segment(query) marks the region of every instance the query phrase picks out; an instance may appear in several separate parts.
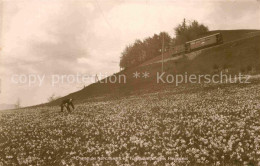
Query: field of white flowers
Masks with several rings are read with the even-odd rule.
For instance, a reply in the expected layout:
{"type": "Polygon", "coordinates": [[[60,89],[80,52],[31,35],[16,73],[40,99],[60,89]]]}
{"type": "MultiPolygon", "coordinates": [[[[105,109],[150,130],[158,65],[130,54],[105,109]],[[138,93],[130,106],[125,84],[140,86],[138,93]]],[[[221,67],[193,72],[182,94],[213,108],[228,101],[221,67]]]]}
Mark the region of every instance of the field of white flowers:
{"type": "Polygon", "coordinates": [[[120,99],[102,102],[93,102],[77,105],[77,109],[71,113],[60,113],[59,107],[44,107],[0,112],[0,165],[100,165],[214,165],[218,166],[229,165],[260,165],[260,83],[239,86],[235,85],[219,88],[192,90],[188,92],[179,93],[175,90],[143,95],[133,96],[120,99]]]}

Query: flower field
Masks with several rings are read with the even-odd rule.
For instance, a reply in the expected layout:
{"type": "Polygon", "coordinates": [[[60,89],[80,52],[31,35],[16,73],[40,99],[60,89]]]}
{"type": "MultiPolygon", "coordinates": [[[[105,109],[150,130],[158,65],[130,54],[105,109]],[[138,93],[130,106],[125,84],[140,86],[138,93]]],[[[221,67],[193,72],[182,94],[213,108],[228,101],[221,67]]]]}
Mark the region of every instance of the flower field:
{"type": "Polygon", "coordinates": [[[42,107],[0,112],[0,165],[107,165],[214,165],[218,166],[229,165],[260,165],[260,82],[241,86],[237,85],[208,89],[202,88],[188,92],[178,93],[176,90],[150,94],[126,97],[121,99],[102,102],[92,102],[76,105],[76,110],[71,113],[60,113],[59,107],[42,107]]]}

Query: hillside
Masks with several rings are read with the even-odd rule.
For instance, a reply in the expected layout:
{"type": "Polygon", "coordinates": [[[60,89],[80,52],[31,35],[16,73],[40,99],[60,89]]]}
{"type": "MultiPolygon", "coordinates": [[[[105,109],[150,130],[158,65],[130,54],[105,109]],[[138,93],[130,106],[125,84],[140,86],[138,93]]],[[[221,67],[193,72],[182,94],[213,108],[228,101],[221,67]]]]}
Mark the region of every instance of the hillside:
{"type": "Polygon", "coordinates": [[[257,153],[259,143],[260,113],[260,86],[259,82],[255,84],[232,85],[220,88],[216,85],[207,89],[197,85],[197,87],[188,87],[186,93],[181,93],[184,88],[178,87],[167,92],[154,93],[106,101],[77,104],[77,109],[69,113],[60,113],[59,106],[49,107],[40,107],[29,109],[4,111],[0,111],[0,124],[1,128],[0,141],[0,165],[156,165],[160,166],[171,165],[172,160],[147,161],[139,160],[133,158],[157,157],[172,158],[178,155],[190,164],[177,164],[190,166],[199,165],[258,165],[259,153],[257,153]],[[122,158],[122,160],[112,160],[111,157],[122,158]],[[105,159],[95,159],[101,157],[105,159]]]}
{"type": "Polygon", "coordinates": [[[260,89],[259,82],[256,84],[244,84],[240,86],[233,85],[219,89],[203,89],[201,86],[199,89],[189,88],[187,93],[179,93],[180,87],[165,93],[161,92],[157,94],[134,96],[128,98],[103,102],[95,102],[78,104],[77,109],[70,113],[60,113],[59,107],[39,107],[31,109],[17,110],[12,110],[8,112],[0,112],[2,132],[0,139],[1,146],[0,161],[5,165],[44,165],[66,165],[61,163],[68,163],[68,165],[165,165],[169,161],[163,160],[154,164],[153,161],[148,161],[148,164],[143,164],[142,161],[126,160],[120,160],[118,164],[113,160],[105,161],[95,160],[91,161],[86,159],[88,157],[118,157],[125,158],[125,156],[134,157],[155,156],[172,157],[172,153],[188,159],[191,165],[199,165],[196,155],[191,152],[197,149],[196,153],[207,161],[207,165],[213,165],[218,161],[223,162],[218,165],[243,165],[244,160],[251,165],[257,165],[257,160],[260,156],[256,152],[259,141],[255,139],[259,134],[259,128],[260,106],[259,99],[260,89]],[[236,152],[243,160],[238,160],[232,153],[238,149],[238,144],[245,150],[236,152]],[[35,153],[35,156],[31,157],[31,152],[35,153]],[[253,146],[247,146],[249,141],[253,146]],[[226,151],[226,147],[230,147],[230,150],[226,151]],[[230,146],[232,141],[235,142],[230,146]]]}
{"type": "MultiPolygon", "coordinates": [[[[221,32],[223,35],[224,42],[222,45],[216,46],[188,54],[182,56],[175,60],[171,60],[170,54],[165,53],[164,60],[170,59],[164,63],[164,72],[172,74],[183,73],[185,72],[190,73],[203,73],[212,74],[214,66],[218,66],[221,70],[225,65],[229,69],[229,73],[234,74],[241,72],[245,72],[248,67],[252,68],[254,73],[260,73],[260,31],[256,30],[219,30],[217,31],[212,31],[205,35],[221,32]]],[[[174,85],[162,84],[156,84],[156,74],[161,71],[161,63],[155,63],[161,60],[161,55],[141,65],[115,74],[117,76],[124,74],[127,79],[126,83],[98,83],[92,84],[81,90],[64,97],[65,98],[69,97],[75,99],[76,103],[80,103],[86,101],[91,101],[95,96],[95,99],[103,99],[107,96],[118,97],[128,95],[134,93],[152,92],[157,91],[169,86],[173,86],[174,85]],[[141,78],[137,79],[133,77],[133,73],[138,72],[141,74],[145,72],[149,72],[149,78],[141,78]]],[[[58,105],[62,99],[62,98],[48,104],[53,105],[58,105]]]]}

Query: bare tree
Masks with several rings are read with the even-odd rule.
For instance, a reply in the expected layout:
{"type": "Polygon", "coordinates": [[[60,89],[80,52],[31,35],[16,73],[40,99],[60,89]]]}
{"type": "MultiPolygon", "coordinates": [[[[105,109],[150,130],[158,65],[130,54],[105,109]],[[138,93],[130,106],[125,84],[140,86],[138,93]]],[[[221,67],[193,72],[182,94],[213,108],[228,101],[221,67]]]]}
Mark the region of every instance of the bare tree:
{"type": "Polygon", "coordinates": [[[50,102],[51,102],[61,97],[58,96],[55,96],[55,94],[53,94],[47,99],[49,103],[50,102]]]}
{"type": "Polygon", "coordinates": [[[18,98],[15,104],[15,108],[17,109],[21,108],[21,102],[20,98],[18,98]]]}

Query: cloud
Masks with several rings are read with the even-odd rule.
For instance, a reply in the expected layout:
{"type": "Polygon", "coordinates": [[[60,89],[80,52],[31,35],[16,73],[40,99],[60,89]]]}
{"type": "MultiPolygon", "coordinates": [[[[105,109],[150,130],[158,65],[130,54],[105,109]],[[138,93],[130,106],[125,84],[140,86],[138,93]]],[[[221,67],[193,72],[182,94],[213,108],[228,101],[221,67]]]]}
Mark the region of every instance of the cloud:
{"type": "Polygon", "coordinates": [[[10,28],[5,31],[7,35],[4,36],[3,55],[8,55],[3,57],[4,62],[10,67],[20,68],[22,66],[34,65],[34,69],[39,72],[43,72],[47,73],[54,72],[61,72],[65,69],[65,72],[74,71],[73,67],[67,65],[71,64],[75,66],[76,60],[79,57],[84,57],[88,56],[87,49],[88,42],[86,38],[90,37],[91,32],[89,30],[91,17],[94,7],[91,3],[81,3],[83,2],[63,1],[32,1],[34,0],[20,3],[16,6],[17,10],[8,23],[10,28]],[[19,65],[15,65],[18,61],[19,65]],[[63,66],[68,66],[67,68],[63,66]],[[45,69],[50,69],[49,71],[45,69]]]}
{"type": "Polygon", "coordinates": [[[249,1],[240,0],[242,1],[236,1],[216,2],[212,3],[212,9],[207,18],[208,21],[205,23],[209,23],[210,27],[214,28],[215,29],[259,29],[260,27],[260,12],[259,14],[260,9],[260,5],[258,5],[256,1],[247,0],[249,1]]]}
{"type": "MultiPolygon", "coordinates": [[[[79,71],[85,72],[90,70],[87,66],[79,64],[78,65],[77,58],[85,57],[85,58],[89,56],[87,48],[91,32],[89,27],[90,27],[92,19],[92,13],[95,8],[91,3],[83,3],[83,1],[74,2],[72,1],[33,1],[18,2],[13,6],[11,6],[12,2],[5,2],[5,25],[3,41],[3,49],[1,53],[1,77],[3,81],[4,92],[9,94],[1,94],[2,101],[7,101],[22,95],[25,105],[38,103],[41,101],[45,101],[46,96],[42,96],[34,100],[29,96],[33,96],[46,93],[46,89],[49,94],[56,90],[48,85],[49,80],[45,80],[46,84],[42,87],[29,87],[25,85],[19,86],[10,82],[10,77],[14,74],[43,74],[47,75],[54,74],[70,74],[79,71]]],[[[75,91],[75,87],[70,87],[70,92],[75,91]]],[[[64,89],[62,88],[59,93],[64,95],[64,89]]]]}

